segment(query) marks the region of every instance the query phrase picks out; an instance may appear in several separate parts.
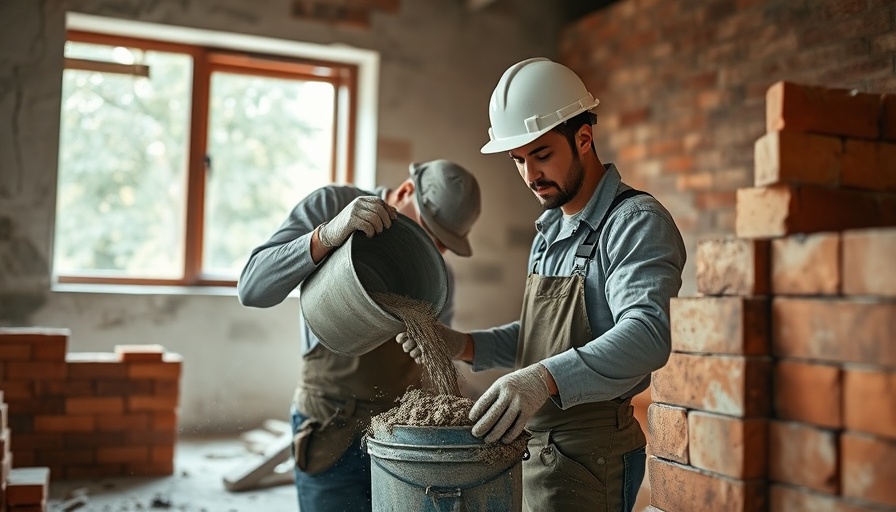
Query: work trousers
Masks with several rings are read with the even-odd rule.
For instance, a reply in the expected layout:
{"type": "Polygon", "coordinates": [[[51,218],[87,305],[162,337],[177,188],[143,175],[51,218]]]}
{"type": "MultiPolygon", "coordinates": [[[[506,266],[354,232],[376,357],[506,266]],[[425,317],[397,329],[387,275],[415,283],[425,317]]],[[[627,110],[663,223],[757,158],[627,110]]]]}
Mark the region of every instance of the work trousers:
{"type": "MultiPolygon", "coordinates": [[[[310,475],[296,468],[295,477],[300,512],[368,512],[372,511],[371,498],[371,473],[369,456],[361,447],[361,434],[359,433],[342,457],[330,468],[318,474],[310,475]]],[[[292,424],[294,433],[307,418],[293,408],[292,413],[292,424]]]]}

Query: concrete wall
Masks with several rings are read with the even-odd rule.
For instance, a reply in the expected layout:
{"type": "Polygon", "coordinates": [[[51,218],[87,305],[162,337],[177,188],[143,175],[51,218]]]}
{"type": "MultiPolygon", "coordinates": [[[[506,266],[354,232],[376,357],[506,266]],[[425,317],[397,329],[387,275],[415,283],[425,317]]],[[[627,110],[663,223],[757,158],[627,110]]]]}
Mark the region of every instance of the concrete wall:
{"type": "MultiPolygon", "coordinates": [[[[241,307],[232,290],[138,289],[52,290],[51,269],[65,16],[68,11],[118,18],[316,43],[341,43],[381,53],[378,129],[382,147],[400,147],[413,160],[449,157],[470,168],[479,177],[484,199],[483,216],[472,233],[473,259],[449,258],[458,278],[456,326],[463,329],[493,326],[518,317],[525,274],[525,260],[539,207],[507,158],[477,153],[487,137],[487,101],[492,88],[507,65],[527,57],[554,53],[560,17],[535,0],[501,0],[482,10],[469,10],[463,0],[404,1],[397,13],[375,13],[368,28],[348,28],[291,17],[289,0],[5,0],[0,3],[0,325],[30,325],[71,328],[69,351],[109,351],[119,343],[158,343],[184,356],[180,425],[185,432],[225,431],[254,426],[268,417],[285,417],[298,369],[297,298],[265,311],[241,307]]],[[[378,162],[380,183],[396,184],[406,176],[406,163],[383,151],[378,162]]],[[[470,381],[473,391],[484,384],[481,376],[470,381]]]]}

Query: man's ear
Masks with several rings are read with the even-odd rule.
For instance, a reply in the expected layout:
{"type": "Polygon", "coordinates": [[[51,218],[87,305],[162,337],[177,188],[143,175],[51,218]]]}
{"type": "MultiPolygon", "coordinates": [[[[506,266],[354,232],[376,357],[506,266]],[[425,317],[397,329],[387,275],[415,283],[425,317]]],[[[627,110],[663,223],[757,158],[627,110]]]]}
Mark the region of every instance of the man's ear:
{"type": "Polygon", "coordinates": [[[581,154],[584,154],[591,151],[591,147],[593,142],[593,134],[591,125],[586,123],[580,127],[576,134],[577,151],[581,154]]]}
{"type": "Polygon", "coordinates": [[[412,179],[406,179],[396,190],[396,199],[398,204],[400,205],[407,201],[412,200],[415,191],[415,187],[414,183],[412,179]]]}

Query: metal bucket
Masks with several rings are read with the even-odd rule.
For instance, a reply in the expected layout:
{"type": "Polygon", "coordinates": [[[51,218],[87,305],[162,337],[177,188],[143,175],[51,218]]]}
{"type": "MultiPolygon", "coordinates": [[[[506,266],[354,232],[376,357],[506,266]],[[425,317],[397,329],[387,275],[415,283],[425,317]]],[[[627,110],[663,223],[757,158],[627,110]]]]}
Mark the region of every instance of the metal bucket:
{"type": "Polygon", "coordinates": [[[405,330],[404,323],[380,307],[371,297],[372,292],[389,292],[431,303],[438,314],[445,307],[448,295],[448,278],[444,260],[428,234],[415,222],[400,213],[389,228],[371,238],[357,231],[345,243],[330,254],[321,266],[302,283],[300,290],[301,308],[307,325],[325,347],[339,354],[355,356],[367,353],[405,330]]]}
{"type": "Polygon", "coordinates": [[[494,450],[470,433],[470,427],[427,427],[395,426],[391,434],[376,433],[381,439],[365,436],[364,446],[371,459],[372,507],[373,512],[432,512],[443,511],[462,512],[466,511],[505,512],[520,511],[522,506],[522,463],[524,452],[496,460],[486,455],[494,450]]]}

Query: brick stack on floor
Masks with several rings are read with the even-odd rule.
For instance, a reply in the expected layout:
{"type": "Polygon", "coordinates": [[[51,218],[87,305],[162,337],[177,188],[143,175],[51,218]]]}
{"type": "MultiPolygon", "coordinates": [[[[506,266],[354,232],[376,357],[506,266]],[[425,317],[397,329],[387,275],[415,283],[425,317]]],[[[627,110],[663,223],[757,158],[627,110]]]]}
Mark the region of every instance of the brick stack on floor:
{"type": "Polygon", "coordinates": [[[3,392],[0,390],[0,511],[7,512],[46,512],[47,506],[49,479],[49,467],[21,467],[13,469],[13,455],[10,450],[11,433],[8,427],[8,406],[4,401],[3,392]]]}
{"type": "Polygon", "coordinates": [[[12,440],[11,452],[15,467],[39,466],[48,468],[53,478],[63,479],[112,476],[170,475],[174,468],[174,448],[177,436],[177,411],[182,358],[158,345],[118,345],[113,353],[67,353],[68,329],[26,328],[0,328],[0,390],[4,391],[12,440]]]}
{"type": "Polygon", "coordinates": [[[896,98],[781,82],[767,92],[767,132],[755,145],[755,187],[737,191],[737,236],[700,242],[697,253],[697,287],[701,296],[672,299],[672,354],[666,367],[655,374],[649,411],[651,509],[669,512],[700,510],[795,512],[809,511],[866,512],[896,509],[896,251],[896,221],[896,98]]]}

